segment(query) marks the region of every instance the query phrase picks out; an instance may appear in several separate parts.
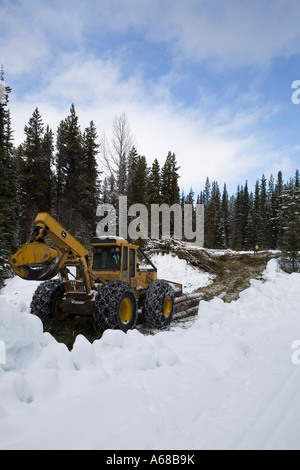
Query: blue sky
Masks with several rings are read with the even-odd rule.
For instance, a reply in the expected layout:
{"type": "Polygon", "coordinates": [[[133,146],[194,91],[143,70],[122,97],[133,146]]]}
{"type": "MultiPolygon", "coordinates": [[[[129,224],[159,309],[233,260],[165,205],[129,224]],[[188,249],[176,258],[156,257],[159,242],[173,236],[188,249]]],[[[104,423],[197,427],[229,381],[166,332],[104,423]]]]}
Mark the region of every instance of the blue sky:
{"type": "Polygon", "coordinates": [[[97,128],[100,141],[103,134],[110,138],[113,119],[125,112],[139,153],[146,156],[150,165],[156,157],[163,164],[168,151],[175,152],[180,169],[180,185],[187,192],[191,185],[196,193],[203,188],[206,177],[219,182],[221,190],[225,181],[232,195],[238,186],[248,180],[250,189],[254,189],[255,180],[264,174],[268,178],[281,170],[286,180],[300,167],[300,105],[292,104],[292,83],[300,78],[300,0],[51,0],[0,0],[0,62],[5,68],[5,83],[12,87],[10,105],[16,145],[24,140],[24,129],[35,107],[39,108],[45,125],[49,124],[54,132],[59,124],[69,113],[70,105],[74,102],[82,130],[93,120],[97,128]]]}

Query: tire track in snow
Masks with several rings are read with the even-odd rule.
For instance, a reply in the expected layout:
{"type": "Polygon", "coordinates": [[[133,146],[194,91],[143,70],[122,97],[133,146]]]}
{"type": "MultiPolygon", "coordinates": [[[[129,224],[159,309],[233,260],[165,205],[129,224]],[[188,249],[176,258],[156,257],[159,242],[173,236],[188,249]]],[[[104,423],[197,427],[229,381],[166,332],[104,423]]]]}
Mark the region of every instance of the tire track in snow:
{"type": "Polygon", "coordinates": [[[253,450],[258,449],[262,450],[275,449],[285,449],[284,441],[291,450],[291,436],[294,436],[295,444],[295,448],[299,447],[300,404],[300,368],[290,365],[294,369],[289,368],[289,372],[281,387],[274,393],[271,403],[267,408],[260,416],[248,432],[243,437],[235,447],[235,450],[253,450]]]}

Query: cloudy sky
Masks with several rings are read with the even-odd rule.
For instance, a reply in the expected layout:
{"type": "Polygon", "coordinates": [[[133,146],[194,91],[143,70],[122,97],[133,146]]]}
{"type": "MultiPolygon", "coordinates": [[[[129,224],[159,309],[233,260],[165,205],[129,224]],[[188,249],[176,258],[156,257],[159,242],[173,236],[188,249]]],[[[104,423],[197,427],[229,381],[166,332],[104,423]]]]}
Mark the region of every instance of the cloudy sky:
{"type": "Polygon", "coordinates": [[[24,141],[24,128],[36,106],[40,111],[44,124],[49,124],[53,131],[69,113],[70,106],[74,102],[82,130],[93,120],[100,138],[104,131],[109,138],[114,117],[126,113],[138,152],[146,157],[150,165],[156,157],[162,164],[169,150],[175,152],[180,169],[180,186],[187,192],[192,185],[196,193],[202,189],[206,177],[218,181],[222,188],[225,181],[231,194],[248,179],[251,191],[256,180],[264,173],[267,178],[282,170],[286,180],[300,167],[300,94],[300,53],[300,0],[0,0],[0,61],[5,71],[5,83],[12,87],[10,105],[16,145],[24,141]]]}

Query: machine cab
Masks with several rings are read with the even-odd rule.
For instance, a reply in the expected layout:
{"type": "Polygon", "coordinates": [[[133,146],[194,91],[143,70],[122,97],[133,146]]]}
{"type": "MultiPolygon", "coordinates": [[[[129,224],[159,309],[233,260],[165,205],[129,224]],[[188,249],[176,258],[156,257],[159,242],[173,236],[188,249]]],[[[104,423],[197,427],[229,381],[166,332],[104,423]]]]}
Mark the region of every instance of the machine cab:
{"type": "Polygon", "coordinates": [[[100,238],[93,238],[90,245],[93,247],[92,270],[104,283],[111,280],[122,280],[129,283],[134,287],[145,287],[151,282],[157,279],[157,272],[156,268],[149,259],[146,261],[152,265],[150,269],[139,267],[137,257],[138,249],[145,258],[145,254],[140,250],[138,246],[129,244],[127,240],[119,237],[104,237],[100,238]]]}
{"type": "Polygon", "coordinates": [[[99,277],[106,281],[118,279],[128,282],[132,282],[131,280],[136,277],[137,263],[137,247],[130,245],[125,239],[116,237],[112,238],[109,237],[105,238],[95,238],[90,242],[93,247],[92,270],[96,272],[99,277]]]}

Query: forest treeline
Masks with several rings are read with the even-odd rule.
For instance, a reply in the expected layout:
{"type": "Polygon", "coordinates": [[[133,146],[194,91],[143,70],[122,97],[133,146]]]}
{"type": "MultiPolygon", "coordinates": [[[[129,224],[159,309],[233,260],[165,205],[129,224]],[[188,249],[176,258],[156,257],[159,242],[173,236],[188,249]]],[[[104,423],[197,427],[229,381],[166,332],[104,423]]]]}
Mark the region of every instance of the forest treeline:
{"type": "Polygon", "coordinates": [[[116,205],[120,195],[127,196],[128,206],[138,203],[150,208],[151,204],[181,204],[183,209],[185,204],[205,204],[205,247],[212,248],[243,250],[253,249],[256,244],[262,249],[282,249],[296,257],[300,246],[300,182],[298,169],[289,181],[284,182],[280,170],[275,179],[272,175],[268,181],[264,175],[257,181],[252,192],[246,182],[237,188],[236,194],[229,195],[225,184],[221,190],[218,183],[207,178],[204,189],[196,196],[192,188],[187,195],[182,192],[179,185],[180,172],[175,153],[169,152],[161,167],[157,158],[150,165],[145,156],[139,155],[135,147],[128,121],[125,113],[115,118],[112,124],[111,139],[104,135],[100,140],[93,120],[85,130],[81,129],[74,104],[70,108],[68,116],[59,123],[55,134],[44,122],[38,108],[34,109],[32,114],[24,128],[24,142],[18,146],[14,146],[9,103],[10,87],[4,85],[4,74],[2,68],[0,80],[0,282],[7,274],[7,257],[29,239],[36,213],[44,211],[51,213],[64,227],[85,244],[94,236],[97,222],[96,209],[101,202],[116,205]]]}

